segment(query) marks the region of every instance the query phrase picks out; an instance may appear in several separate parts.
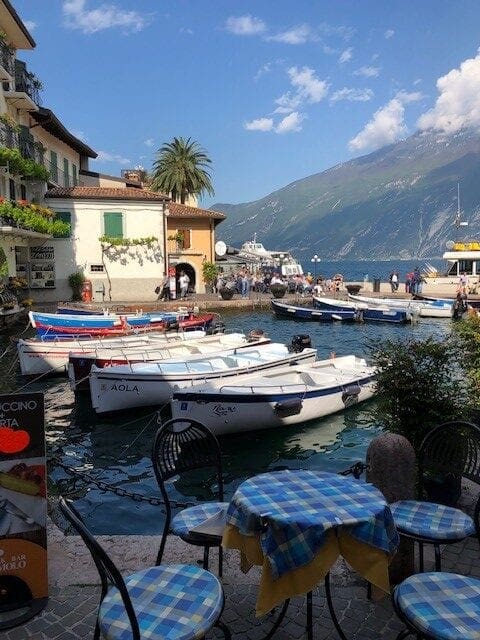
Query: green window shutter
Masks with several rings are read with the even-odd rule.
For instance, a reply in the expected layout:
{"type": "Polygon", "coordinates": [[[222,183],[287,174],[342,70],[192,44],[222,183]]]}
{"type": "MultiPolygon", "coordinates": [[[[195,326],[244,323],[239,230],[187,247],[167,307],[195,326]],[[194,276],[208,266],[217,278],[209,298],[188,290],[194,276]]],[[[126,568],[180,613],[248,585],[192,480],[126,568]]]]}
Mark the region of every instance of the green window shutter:
{"type": "Polygon", "coordinates": [[[75,164],[72,164],[72,170],[73,182],[73,186],[75,186],[78,184],[78,180],[77,167],[75,164]]]}
{"type": "Polygon", "coordinates": [[[66,223],[70,225],[70,230],[68,234],[60,236],[55,236],[58,237],[71,237],[72,224],[71,223],[71,212],[56,212],[55,215],[55,219],[66,223]]]}
{"type": "Polygon", "coordinates": [[[69,164],[68,159],[64,158],[63,161],[64,180],[64,184],[65,188],[70,186],[69,179],[69,164]]]}
{"type": "Polygon", "coordinates": [[[50,151],[50,169],[51,177],[54,182],[58,183],[58,173],[57,156],[56,152],[52,151],[50,151]]]}
{"type": "Polygon", "coordinates": [[[109,237],[116,238],[123,238],[123,217],[122,213],[112,212],[104,212],[104,234],[109,237]]]}

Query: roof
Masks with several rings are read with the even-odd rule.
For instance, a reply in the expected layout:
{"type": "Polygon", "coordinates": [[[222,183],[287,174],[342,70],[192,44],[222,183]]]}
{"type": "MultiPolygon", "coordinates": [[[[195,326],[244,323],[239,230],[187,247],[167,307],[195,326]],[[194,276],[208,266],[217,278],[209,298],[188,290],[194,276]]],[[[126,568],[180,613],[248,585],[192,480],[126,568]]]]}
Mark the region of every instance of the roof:
{"type": "Polygon", "coordinates": [[[223,220],[226,218],[225,214],[216,211],[203,209],[173,202],[168,203],[168,210],[167,217],[192,218],[211,218],[219,220],[223,220]]]}
{"type": "Polygon", "coordinates": [[[29,32],[27,28],[12,5],[9,0],[1,0],[2,3],[13,21],[25,38],[26,44],[22,43],[17,40],[11,43],[15,45],[18,49],[19,48],[27,49],[36,47],[36,43],[29,32]]]}
{"type": "Polygon", "coordinates": [[[49,108],[40,107],[39,110],[31,113],[32,118],[47,131],[59,139],[66,143],[80,154],[85,155],[91,158],[97,158],[98,154],[83,142],[70,133],[53,112],[49,108]]]}
{"type": "Polygon", "coordinates": [[[168,196],[158,193],[136,188],[128,188],[86,187],[78,186],[73,187],[58,187],[49,189],[45,194],[45,198],[80,199],[111,200],[128,201],[135,201],[164,202],[169,200],[168,196]]]}

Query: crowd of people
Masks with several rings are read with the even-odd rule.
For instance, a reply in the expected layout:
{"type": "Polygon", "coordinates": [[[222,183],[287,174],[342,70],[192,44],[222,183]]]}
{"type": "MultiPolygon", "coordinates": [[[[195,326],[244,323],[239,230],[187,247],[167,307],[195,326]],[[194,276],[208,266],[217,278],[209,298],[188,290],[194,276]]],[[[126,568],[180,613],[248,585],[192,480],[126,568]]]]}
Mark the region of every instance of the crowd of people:
{"type": "Polygon", "coordinates": [[[247,298],[250,292],[268,293],[273,285],[283,285],[287,287],[287,292],[292,293],[296,293],[303,296],[315,294],[320,295],[330,292],[338,291],[344,279],[338,275],[328,279],[322,277],[314,278],[310,272],[305,275],[284,276],[275,271],[261,271],[255,274],[246,269],[241,269],[237,272],[226,274],[220,274],[215,283],[215,291],[218,291],[224,287],[234,289],[236,293],[247,298]]]}

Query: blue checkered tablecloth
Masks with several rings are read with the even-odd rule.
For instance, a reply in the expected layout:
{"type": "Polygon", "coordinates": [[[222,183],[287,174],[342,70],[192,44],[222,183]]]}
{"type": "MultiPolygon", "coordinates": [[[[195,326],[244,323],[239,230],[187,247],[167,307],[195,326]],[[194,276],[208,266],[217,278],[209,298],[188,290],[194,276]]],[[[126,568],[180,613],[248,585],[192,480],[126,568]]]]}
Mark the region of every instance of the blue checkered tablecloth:
{"type": "Polygon", "coordinates": [[[336,474],[303,470],[286,470],[258,475],[242,483],[233,496],[227,514],[227,523],[233,525],[244,535],[259,535],[263,552],[269,560],[273,577],[277,578],[289,571],[309,563],[326,541],[328,532],[333,529],[347,533],[359,541],[375,547],[392,556],[398,547],[399,539],[390,509],[382,494],[373,486],[336,474]]]}

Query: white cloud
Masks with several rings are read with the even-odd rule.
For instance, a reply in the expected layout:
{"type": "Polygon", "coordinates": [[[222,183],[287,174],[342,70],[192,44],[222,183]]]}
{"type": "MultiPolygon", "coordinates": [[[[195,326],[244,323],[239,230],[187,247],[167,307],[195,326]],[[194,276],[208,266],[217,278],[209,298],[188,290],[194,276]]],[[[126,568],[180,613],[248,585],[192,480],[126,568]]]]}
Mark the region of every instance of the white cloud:
{"type": "Polygon", "coordinates": [[[308,25],[302,24],[275,35],[267,38],[270,41],[282,42],[282,43],[294,45],[303,44],[309,41],[314,41],[319,39],[308,25]]]}
{"type": "Polygon", "coordinates": [[[368,66],[364,66],[360,68],[353,72],[353,74],[357,76],[370,77],[376,77],[378,76],[380,72],[380,68],[378,67],[368,66]]]}
{"type": "Polygon", "coordinates": [[[408,93],[401,91],[384,106],[375,112],[372,118],[358,135],[349,141],[349,147],[351,151],[362,151],[366,149],[373,150],[394,142],[407,133],[407,128],[404,122],[405,105],[421,98],[421,93],[408,93]]]}
{"type": "Polygon", "coordinates": [[[131,160],[122,156],[118,154],[113,154],[108,152],[102,151],[98,151],[97,160],[101,162],[111,162],[126,165],[131,164],[131,160]]]}
{"type": "Polygon", "coordinates": [[[417,86],[422,83],[422,79],[421,78],[419,78],[417,79],[413,82],[414,87],[415,86],[417,86]]]}
{"type": "Polygon", "coordinates": [[[317,78],[313,69],[306,67],[301,68],[293,67],[288,68],[288,73],[292,85],[297,88],[298,95],[300,98],[312,103],[318,103],[328,94],[328,84],[324,81],[317,78]]]}
{"type": "Polygon", "coordinates": [[[258,35],[266,31],[266,23],[259,18],[249,15],[245,15],[236,17],[232,16],[228,18],[225,24],[226,30],[236,35],[243,36],[247,36],[258,35]]]}
{"type": "Polygon", "coordinates": [[[145,28],[149,22],[146,17],[135,11],[127,11],[120,8],[114,4],[102,4],[94,9],[86,9],[87,0],[64,0],[63,5],[64,24],[69,28],[79,30],[86,34],[90,34],[111,28],[119,27],[131,32],[138,32],[145,28]]]}
{"type": "Polygon", "coordinates": [[[251,131],[271,131],[273,128],[273,119],[269,118],[260,118],[250,121],[244,122],[244,129],[251,131]]]}
{"type": "Polygon", "coordinates": [[[261,66],[257,71],[254,77],[255,81],[259,80],[263,75],[268,74],[271,70],[272,63],[269,62],[261,66]]]}
{"type": "Polygon", "coordinates": [[[283,118],[276,127],[275,130],[276,133],[281,134],[298,131],[302,130],[301,123],[305,117],[304,115],[297,112],[293,112],[283,118]]]}
{"type": "Polygon", "coordinates": [[[145,140],[144,143],[147,147],[151,147],[150,148],[154,146],[154,140],[153,138],[149,138],[145,140]]]}
{"type": "Polygon", "coordinates": [[[419,118],[417,124],[421,130],[432,129],[441,130],[447,133],[453,133],[465,127],[480,127],[480,49],[476,57],[464,60],[461,64],[459,69],[454,69],[437,80],[438,97],[433,108],[428,111],[419,118]]]}
{"type": "Polygon", "coordinates": [[[341,89],[334,92],[330,98],[330,102],[334,103],[335,102],[340,101],[365,102],[371,100],[374,94],[372,90],[368,88],[362,89],[357,89],[345,87],[341,89]]]}
{"type": "Polygon", "coordinates": [[[384,34],[385,39],[389,39],[394,36],[395,32],[393,29],[387,29],[384,34]]]}
{"type": "Polygon", "coordinates": [[[181,27],[178,32],[184,35],[193,35],[194,33],[194,32],[191,28],[185,27],[181,27]]]}
{"type": "Polygon", "coordinates": [[[338,61],[340,64],[343,64],[350,61],[352,58],[353,47],[350,47],[346,49],[341,53],[341,54],[338,61]]]}
{"type": "Polygon", "coordinates": [[[29,20],[25,20],[24,23],[24,24],[28,31],[33,31],[36,29],[37,25],[37,23],[33,21],[29,20]]]}

